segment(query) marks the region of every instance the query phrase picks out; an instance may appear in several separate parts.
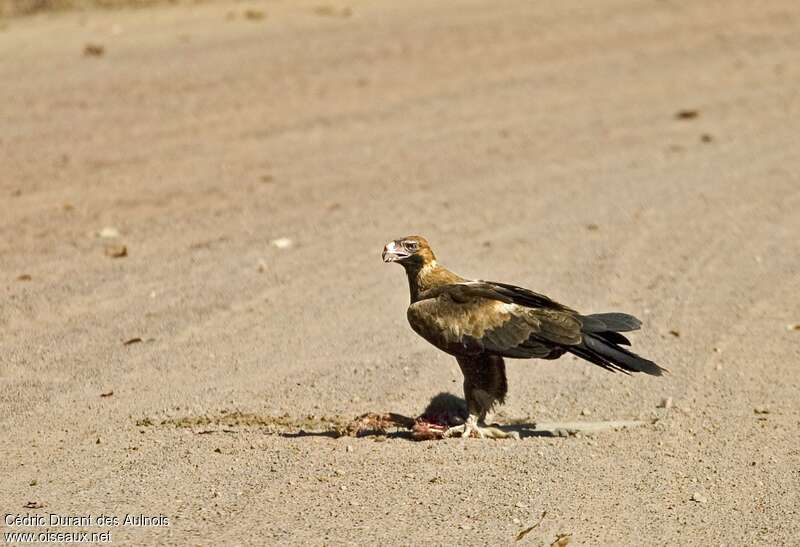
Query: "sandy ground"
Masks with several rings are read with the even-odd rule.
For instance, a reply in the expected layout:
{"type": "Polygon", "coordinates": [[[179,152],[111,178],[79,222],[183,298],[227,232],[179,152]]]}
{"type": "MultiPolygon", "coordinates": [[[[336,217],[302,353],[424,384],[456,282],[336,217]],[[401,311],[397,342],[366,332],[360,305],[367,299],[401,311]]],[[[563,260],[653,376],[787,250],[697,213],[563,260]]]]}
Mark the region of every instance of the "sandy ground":
{"type": "MultiPolygon", "coordinates": [[[[91,526],[121,544],[506,544],[546,515],[518,544],[549,545],[560,534],[570,534],[571,545],[800,545],[800,333],[787,327],[800,321],[800,90],[800,16],[794,2],[663,1],[445,2],[382,0],[325,5],[296,2],[238,3],[50,15],[4,21],[0,35],[0,427],[0,509],[4,515],[165,515],[168,527],[91,526]],[[401,268],[380,262],[384,242],[413,232],[428,236],[443,263],[463,275],[523,284],[586,312],[627,311],[646,321],[634,348],[672,370],[668,378],[623,377],[574,360],[510,362],[510,396],[497,421],[647,420],[644,428],[562,438],[530,436],[519,441],[413,442],[400,435],[334,438],[316,425],[373,411],[417,415],[440,390],[461,394],[456,362],[419,339],[406,324],[407,287],[401,268]],[[105,247],[126,245],[127,257],[109,258],[105,247]],[[103,47],[102,55],[84,55],[86,44],[103,47]],[[118,237],[98,237],[105,227],[119,231],[118,237]]],[[[2,524],[2,531],[43,529],[2,524]]]]}

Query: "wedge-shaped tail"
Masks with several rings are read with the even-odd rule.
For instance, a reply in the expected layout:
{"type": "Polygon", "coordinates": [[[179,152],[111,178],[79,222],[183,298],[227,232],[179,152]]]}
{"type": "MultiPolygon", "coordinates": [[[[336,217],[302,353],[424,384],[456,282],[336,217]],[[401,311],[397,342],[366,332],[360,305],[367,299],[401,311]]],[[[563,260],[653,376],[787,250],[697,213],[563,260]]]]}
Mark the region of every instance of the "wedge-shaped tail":
{"type": "Polygon", "coordinates": [[[655,363],[636,354],[621,346],[630,346],[629,340],[620,333],[636,330],[641,326],[641,322],[635,317],[622,313],[602,313],[582,317],[583,325],[583,341],[579,345],[567,347],[567,351],[586,360],[611,371],[621,371],[626,373],[639,372],[657,376],[662,375],[666,370],[655,363]]]}

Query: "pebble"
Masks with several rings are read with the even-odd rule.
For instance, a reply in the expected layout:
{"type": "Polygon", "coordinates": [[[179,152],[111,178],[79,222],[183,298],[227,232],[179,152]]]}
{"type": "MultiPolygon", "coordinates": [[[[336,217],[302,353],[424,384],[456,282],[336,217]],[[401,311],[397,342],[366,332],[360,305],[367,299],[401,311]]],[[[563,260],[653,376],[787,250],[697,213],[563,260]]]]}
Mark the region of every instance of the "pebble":
{"type": "Polygon", "coordinates": [[[120,258],[128,256],[128,251],[126,246],[119,244],[110,244],[105,247],[104,252],[106,256],[113,258],[120,258]]]}
{"type": "Polygon", "coordinates": [[[353,447],[351,445],[347,445],[345,449],[347,453],[348,452],[352,452],[353,451],[353,447]]]}
{"type": "Polygon", "coordinates": [[[581,410],[581,415],[584,416],[589,416],[592,414],[590,410],[587,408],[585,408],[581,410]]]}
{"type": "Polygon", "coordinates": [[[98,237],[106,239],[111,239],[119,237],[120,235],[119,231],[113,227],[108,226],[103,228],[98,232],[98,237]]]}
{"type": "Polygon", "coordinates": [[[287,249],[293,247],[293,242],[290,238],[282,237],[283,238],[278,238],[271,241],[271,245],[279,249],[287,249]]]}
{"type": "Polygon", "coordinates": [[[702,494],[698,492],[694,492],[691,496],[690,500],[699,503],[706,503],[708,500],[708,498],[702,494]]]}
{"type": "Polygon", "coordinates": [[[661,408],[668,409],[672,408],[673,404],[673,399],[670,397],[666,397],[668,398],[663,398],[659,404],[658,403],[657,408],[661,408]]]}

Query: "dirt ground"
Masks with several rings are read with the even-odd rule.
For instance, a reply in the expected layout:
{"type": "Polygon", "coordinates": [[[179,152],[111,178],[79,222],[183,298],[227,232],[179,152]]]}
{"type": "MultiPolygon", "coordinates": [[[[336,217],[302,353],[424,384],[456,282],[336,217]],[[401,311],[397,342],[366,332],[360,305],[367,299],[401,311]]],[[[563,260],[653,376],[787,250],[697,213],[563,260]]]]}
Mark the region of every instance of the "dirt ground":
{"type": "Polygon", "coordinates": [[[800,15],[794,2],[609,0],[584,2],[374,0],[337,3],[273,1],[48,14],[0,21],[0,431],[0,513],[16,515],[164,515],[166,526],[34,527],[1,523],[1,531],[107,530],[117,544],[387,544],[549,545],[562,533],[571,545],[800,545],[800,326],[800,165],[800,15]],[[500,423],[644,420],[645,427],[565,437],[526,436],[520,441],[410,441],[402,433],[334,438],[329,424],[374,411],[417,416],[437,392],[462,393],[457,363],[416,336],[406,324],[407,286],[401,268],[380,262],[384,242],[411,233],[426,234],[443,263],[465,276],[523,284],[585,312],[626,311],[645,320],[633,347],[672,371],[666,378],[626,377],[574,360],[509,362],[510,397],[494,418],[500,423]]]}

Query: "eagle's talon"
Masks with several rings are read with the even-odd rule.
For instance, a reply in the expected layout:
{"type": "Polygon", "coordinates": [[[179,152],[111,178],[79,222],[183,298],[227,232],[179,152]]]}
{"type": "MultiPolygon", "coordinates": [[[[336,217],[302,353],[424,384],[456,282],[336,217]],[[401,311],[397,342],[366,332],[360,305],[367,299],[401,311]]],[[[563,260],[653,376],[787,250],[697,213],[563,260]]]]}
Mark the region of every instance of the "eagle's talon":
{"type": "Polygon", "coordinates": [[[445,430],[443,434],[443,438],[448,438],[452,437],[457,434],[463,437],[465,432],[466,424],[455,426],[449,428],[445,430]]]}
{"type": "Polygon", "coordinates": [[[463,424],[458,426],[451,427],[444,431],[443,438],[449,438],[458,435],[463,439],[471,438],[474,434],[477,438],[503,439],[507,438],[519,440],[519,433],[515,431],[511,432],[507,432],[495,427],[487,426],[478,422],[475,418],[471,417],[463,424]]]}

